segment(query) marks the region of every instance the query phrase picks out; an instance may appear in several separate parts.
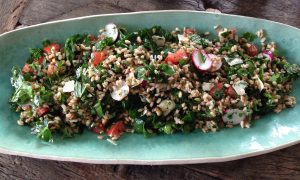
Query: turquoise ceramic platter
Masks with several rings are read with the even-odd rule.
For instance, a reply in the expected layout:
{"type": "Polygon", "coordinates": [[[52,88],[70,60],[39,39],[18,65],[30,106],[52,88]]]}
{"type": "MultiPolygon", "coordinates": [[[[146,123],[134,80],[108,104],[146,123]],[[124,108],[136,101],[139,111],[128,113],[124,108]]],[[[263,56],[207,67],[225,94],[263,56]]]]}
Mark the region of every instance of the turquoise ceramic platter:
{"type": "MultiPolygon", "coordinates": [[[[222,130],[216,133],[209,133],[205,134],[200,131],[188,134],[181,133],[165,136],[158,136],[147,138],[137,134],[125,134],[118,142],[117,147],[104,140],[97,139],[96,135],[88,131],[71,139],[62,140],[58,139],[53,143],[44,143],[31,134],[29,127],[22,127],[17,125],[18,114],[10,110],[8,102],[13,89],[10,84],[10,70],[14,65],[22,66],[29,55],[28,47],[38,47],[45,38],[61,42],[69,36],[76,33],[97,33],[99,29],[109,22],[113,22],[119,25],[127,27],[131,30],[156,25],[160,25],[170,30],[176,27],[194,27],[201,31],[209,31],[214,32],[213,27],[218,24],[227,27],[235,27],[241,32],[250,31],[255,32],[261,29],[266,30],[267,37],[278,43],[280,52],[291,62],[300,64],[300,30],[294,27],[266,20],[240,16],[190,11],[153,11],[122,14],[100,15],[78,18],[41,24],[3,34],[0,37],[0,54],[1,66],[0,77],[1,81],[0,88],[0,153],[11,154],[46,159],[105,164],[180,164],[227,161],[262,154],[283,148],[300,142],[300,105],[277,114],[273,113],[263,117],[253,123],[250,129],[235,128],[222,130]]],[[[292,94],[300,100],[300,81],[296,81],[292,94]]]]}

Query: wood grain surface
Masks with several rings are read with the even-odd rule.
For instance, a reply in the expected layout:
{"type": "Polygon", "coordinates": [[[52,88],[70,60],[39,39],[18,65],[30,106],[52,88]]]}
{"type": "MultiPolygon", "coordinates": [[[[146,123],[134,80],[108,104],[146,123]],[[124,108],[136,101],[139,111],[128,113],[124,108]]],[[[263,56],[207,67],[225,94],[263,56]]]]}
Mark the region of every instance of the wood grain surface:
{"type": "MultiPolygon", "coordinates": [[[[300,144],[285,149],[264,155],[230,162],[188,165],[158,166],[113,165],[99,165],[43,160],[21,157],[0,154],[0,179],[45,179],[49,180],[56,179],[145,179],[153,180],[160,179],[300,179],[300,144]]],[[[300,27],[300,5],[298,0],[266,0],[262,1],[258,0],[247,1],[239,0],[228,0],[224,1],[212,0],[147,0],[141,1],[137,0],[0,0],[0,33],[21,27],[49,21],[74,17],[97,14],[125,12],[153,10],[173,9],[204,10],[210,8],[217,9],[224,13],[243,15],[268,19],[300,27]]]]}

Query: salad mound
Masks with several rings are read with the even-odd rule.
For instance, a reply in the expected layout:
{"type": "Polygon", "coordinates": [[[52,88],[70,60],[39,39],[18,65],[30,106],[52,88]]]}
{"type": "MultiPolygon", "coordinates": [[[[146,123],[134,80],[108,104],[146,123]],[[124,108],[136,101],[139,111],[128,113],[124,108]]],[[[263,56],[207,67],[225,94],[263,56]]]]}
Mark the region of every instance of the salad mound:
{"type": "Polygon", "coordinates": [[[10,101],[14,110],[20,113],[19,125],[30,126],[33,134],[45,141],[52,142],[55,134],[65,137],[71,137],[82,132],[87,129],[97,134],[100,139],[116,140],[125,132],[140,133],[147,137],[156,134],[171,134],[177,132],[191,132],[198,128],[204,132],[217,131],[223,128],[231,128],[238,124],[243,128],[249,128],[252,120],[272,111],[279,112],[286,108],[295,106],[296,101],[295,97],[289,95],[294,81],[300,74],[300,69],[298,65],[289,63],[280,54],[274,42],[268,42],[262,29],[256,33],[248,32],[239,32],[234,28],[215,27],[215,32],[217,36],[213,39],[208,38],[209,32],[200,32],[193,28],[176,28],[172,31],[168,31],[159,26],[143,29],[133,32],[129,32],[124,28],[111,23],[100,30],[97,36],[90,34],[76,34],[66,39],[64,44],[45,40],[42,48],[29,48],[30,56],[23,68],[13,67],[12,72],[11,83],[15,90],[10,101]]]}

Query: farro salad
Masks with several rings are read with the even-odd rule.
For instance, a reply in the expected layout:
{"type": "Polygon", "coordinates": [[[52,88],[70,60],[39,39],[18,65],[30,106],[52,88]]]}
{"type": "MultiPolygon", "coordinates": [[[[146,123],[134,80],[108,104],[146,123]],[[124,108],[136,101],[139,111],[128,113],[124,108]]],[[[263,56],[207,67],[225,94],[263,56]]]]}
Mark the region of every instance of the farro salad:
{"type": "Polygon", "coordinates": [[[15,66],[12,70],[11,83],[15,90],[10,101],[14,110],[21,113],[17,124],[30,126],[32,133],[41,139],[49,142],[53,141],[54,136],[71,137],[87,129],[97,134],[99,139],[106,139],[112,142],[117,139],[125,132],[141,133],[147,137],[156,134],[171,134],[175,132],[190,132],[200,128],[203,132],[216,131],[223,128],[231,128],[238,124],[243,128],[249,128],[252,120],[272,111],[279,112],[286,108],[295,106],[296,102],[295,97],[289,95],[293,82],[300,74],[300,69],[298,65],[288,63],[284,57],[280,55],[275,43],[266,41],[263,29],[256,33],[248,32],[239,32],[240,36],[237,35],[237,29],[215,26],[216,37],[212,39],[209,32],[200,32],[192,28],[177,28],[169,32],[159,26],[142,29],[135,32],[129,32],[123,28],[110,23],[100,30],[97,36],[89,34],[76,34],[66,39],[65,43],[61,44],[47,40],[43,41],[43,47],[29,49],[30,57],[22,69],[15,66]]]}

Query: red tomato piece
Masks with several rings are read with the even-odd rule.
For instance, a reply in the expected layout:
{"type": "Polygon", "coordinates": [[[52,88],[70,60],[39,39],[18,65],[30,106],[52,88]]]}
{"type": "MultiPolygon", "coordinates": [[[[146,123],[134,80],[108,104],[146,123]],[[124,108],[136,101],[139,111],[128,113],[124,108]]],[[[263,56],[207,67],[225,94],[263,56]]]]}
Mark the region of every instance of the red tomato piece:
{"type": "Polygon", "coordinates": [[[237,96],[237,95],[235,91],[232,86],[229,86],[226,90],[226,94],[231,97],[234,98],[237,96]]]}
{"type": "Polygon", "coordinates": [[[223,83],[216,83],[214,87],[212,88],[211,89],[209,92],[210,95],[214,95],[216,92],[217,91],[222,91],[223,89],[223,83]]]}
{"type": "Polygon", "coordinates": [[[100,52],[93,52],[94,57],[94,61],[93,62],[94,66],[96,66],[100,63],[106,58],[107,58],[108,55],[106,50],[104,50],[100,52]]]}
{"type": "Polygon", "coordinates": [[[49,108],[44,107],[40,107],[36,109],[36,114],[37,112],[38,116],[42,116],[48,112],[49,110],[49,108]]]}
{"type": "Polygon", "coordinates": [[[187,53],[182,49],[179,49],[177,52],[173,53],[169,53],[165,60],[167,62],[169,62],[173,64],[178,64],[180,59],[187,59],[188,57],[187,53]]]}
{"type": "Polygon", "coordinates": [[[41,57],[37,59],[37,61],[40,65],[41,64],[43,63],[43,59],[45,58],[41,57]]]}
{"type": "Polygon", "coordinates": [[[51,48],[54,47],[55,51],[58,52],[60,51],[60,45],[56,43],[53,43],[45,47],[43,48],[45,49],[43,49],[46,54],[51,54],[51,48]]]}
{"type": "Polygon", "coordinates": [[[184,32],[187,36],[188,35],[195,34],[196,33],[195,29],[190,28],[186,28],[184,32]]]}
{"type": "Polygon", "coordinates": [[[121,134],[125,131],[125,127],[123,121],[120,121],[112,125],[108,131],[107,130],[107,135],[111,137],[115,137],[116,138],[120,137],[121,134]]]}
{"type": "Polygon", "coordinates": [[[251,44],[252,43],[247,43],[246,46],[246,51],[248,55],[254,57],[252,56],[256,56],[258,51],[255,45],[251,44]]]}
{"type": "Polygon", "coordinates": [[[98,125],[92,128],[91,127],[91,131],[97,134],[102,134],[100,133],[104,132],[105,128],[104,130],[104,127],[102,123],[99,123],[98,125]]]}
{"type": "Polygon", "coordinates": [[[55,65],[51,64],[50,65],[49,63],[47,72],[48,76],[51,76],[57,73],[57,67],[55,65]]]}
{"type": "Polygon", "coordinates": [[[30,65],[26,63],[22,69],[22,73],[29,73],[33,72],[33,70],[30,66],[30,65]]]}
{"type": "Polygon", "coordinates": [[[237,32],[236,28],[232,28],[230,31],[232,32],[229,34],[229,38],[232,39],[234,39],[237,32]]]}

